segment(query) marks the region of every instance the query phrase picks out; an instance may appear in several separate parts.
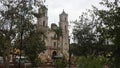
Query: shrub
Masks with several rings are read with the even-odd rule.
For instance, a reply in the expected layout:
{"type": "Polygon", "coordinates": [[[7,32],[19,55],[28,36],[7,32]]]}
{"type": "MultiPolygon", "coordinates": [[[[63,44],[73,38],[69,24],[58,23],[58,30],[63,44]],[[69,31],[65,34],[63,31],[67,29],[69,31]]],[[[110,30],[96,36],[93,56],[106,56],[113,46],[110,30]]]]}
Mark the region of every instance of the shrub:
{"type": "Polygon", "coordinates": [[[81,56],[83,57],[78,57],[77,64],[78,68],[103,68],[103,67],[106,63],[107,62],[106,58],[102,57],[94,57],[90,56],[86,57],[81,56]]]}
{"type": "Polygon", "coordinates": [[[62,59],[55,59],[55,63],[54,64],[56,68],[64,68],[68,65],[67,64],[64,56],[62,59]]]}

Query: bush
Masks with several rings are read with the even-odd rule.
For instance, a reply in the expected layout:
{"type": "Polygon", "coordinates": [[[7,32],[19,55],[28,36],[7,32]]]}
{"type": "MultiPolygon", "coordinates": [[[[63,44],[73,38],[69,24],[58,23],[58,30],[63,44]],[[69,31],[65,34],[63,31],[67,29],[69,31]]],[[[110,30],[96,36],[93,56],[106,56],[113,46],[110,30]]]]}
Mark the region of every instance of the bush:
{"type": "Polygon", "coordinates": [[[55,63],[54,64],[56,68],[64,68],[68,65],[67,64],[64,57],[61,59],[55,59],[55,63]]]}
{"type": "Polygon", "coordinates": [[[85,57],[81,56],[83,57],[78,57],[78,59],[77,64],[78,68],[103,68],[103,67],[106,63],[107,62],[106,58],[102,57],[96,57],[88,56],[90,57],[85,57]]]}

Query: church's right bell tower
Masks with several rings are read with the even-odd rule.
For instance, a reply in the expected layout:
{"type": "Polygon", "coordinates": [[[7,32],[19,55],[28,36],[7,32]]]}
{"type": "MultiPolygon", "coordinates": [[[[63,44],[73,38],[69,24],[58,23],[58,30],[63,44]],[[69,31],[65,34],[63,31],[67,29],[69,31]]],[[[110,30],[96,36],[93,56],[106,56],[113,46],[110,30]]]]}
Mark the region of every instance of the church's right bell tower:
{"type": "Polygon", "coordinates": [[[62,47],[63,54],[64,53],[68,53],[69,47],[69,39],[68,41],[69,36],[68,25],[68,15],[69,14],[65,13],[64,9],[63,11],[59,16],[59,25],[62,30],[62,36],[61,41],[62,45],[61,43],[62,47]]]}

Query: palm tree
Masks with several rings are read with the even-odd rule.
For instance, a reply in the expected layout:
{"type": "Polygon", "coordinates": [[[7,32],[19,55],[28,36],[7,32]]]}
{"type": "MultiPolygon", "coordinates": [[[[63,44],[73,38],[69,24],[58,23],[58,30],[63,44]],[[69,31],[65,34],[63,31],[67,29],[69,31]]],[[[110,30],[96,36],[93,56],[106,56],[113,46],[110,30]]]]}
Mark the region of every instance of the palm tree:
{"type": "Polygon", "coordinates": [[[54,30],[57,36],[57,50],[58,48],[58,41],[60,41],[60,37],[64,36],[62,34],[62,29],[59,27],[58,27],[55,29],[54,30]]]}

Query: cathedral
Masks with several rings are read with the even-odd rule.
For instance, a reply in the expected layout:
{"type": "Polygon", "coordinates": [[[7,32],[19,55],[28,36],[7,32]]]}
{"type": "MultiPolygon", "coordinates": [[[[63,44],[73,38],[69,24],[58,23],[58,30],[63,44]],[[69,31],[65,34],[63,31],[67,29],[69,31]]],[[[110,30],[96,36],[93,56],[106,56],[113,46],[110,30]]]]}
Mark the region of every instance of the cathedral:
{"type": "Polygon", "coordinates": [[[69,41],[68,36],[69,38],[68,24],[69,24],[68,21],[68,14],[64,12],[66,11],[62,10],[64,11],[60,14],[59,15],[59,23],[58,21],[59,25],[58,27],[55,23],[52,23],[51,25],[51,29],[48,25],[48,19],[47,12],[48,10],[44,5],[42,9],[39,9],[39,14],[41,14],[41,16],[37,18],[37,30],[43,32],[44,32],[44,33],[46,37],[45,39],[43,36],[43,38],[45,42],[46,49],[44,53],[49,57],[53,58],[52,57],[53,55],[58,56],[68,55],[69,47],[69,41]]]}

